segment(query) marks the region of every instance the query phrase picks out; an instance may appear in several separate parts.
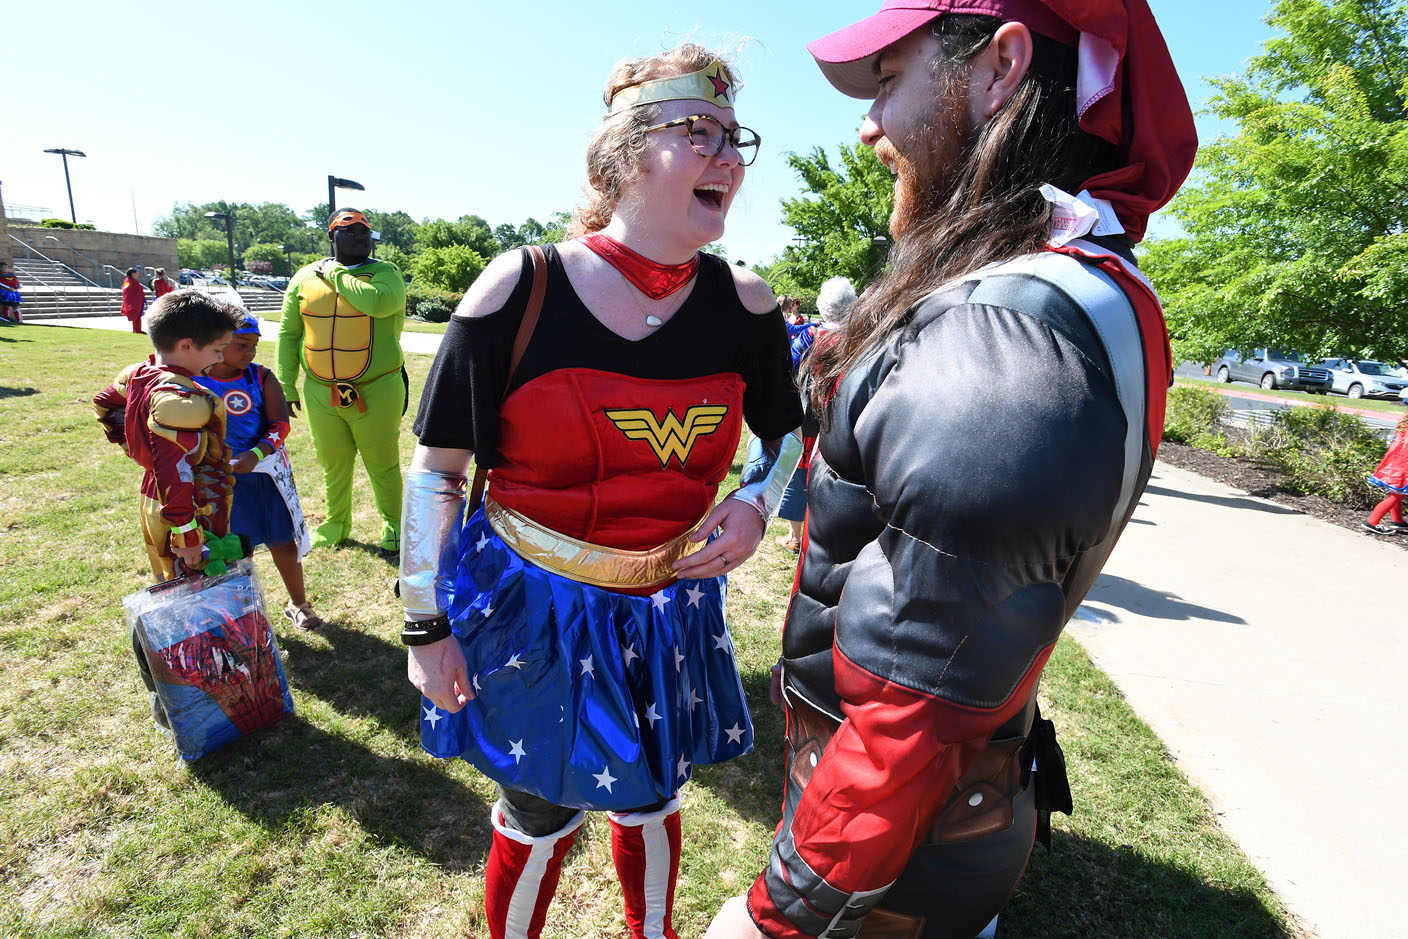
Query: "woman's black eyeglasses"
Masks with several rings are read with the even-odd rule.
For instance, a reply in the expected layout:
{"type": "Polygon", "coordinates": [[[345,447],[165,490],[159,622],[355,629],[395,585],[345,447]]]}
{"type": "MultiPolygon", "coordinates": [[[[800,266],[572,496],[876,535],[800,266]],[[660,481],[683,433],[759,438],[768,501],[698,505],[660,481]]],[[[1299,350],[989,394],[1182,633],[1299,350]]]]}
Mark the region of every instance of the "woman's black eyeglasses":
{"type": "Polygon", "coordinates": [[[701,157],[712,158],[718,156],[722,151],[726,143],[731,143],[738,153],[740,165],[748,166],[755,160],[760,148],[761,139],[757,133],[746,127],[727,128],[715,118],[708,115],[697,114],[646,127],[647,132],[679,126],[686,127],[691,146],[701,157]]]}

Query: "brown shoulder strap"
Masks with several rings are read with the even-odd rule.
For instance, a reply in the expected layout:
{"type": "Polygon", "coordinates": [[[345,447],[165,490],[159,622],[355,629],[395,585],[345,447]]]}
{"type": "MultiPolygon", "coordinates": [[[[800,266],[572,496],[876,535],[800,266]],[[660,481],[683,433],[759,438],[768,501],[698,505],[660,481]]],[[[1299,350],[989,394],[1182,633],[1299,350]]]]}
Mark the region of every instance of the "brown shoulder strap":
{"type": "MultiPolygon", "coordinates": [[[[533,268],[533,281],[531,293],[515,338],[500,402],[506,397],[514,374],[533,335],[541,313],[547,286],[546,263],[545,253],[540,246],[531,245],[527,247],[531,257],[533,268]]],[[[477,463],[467,507],[472,512],[477,508],[484,491],[488,470],[477,463]]]]}

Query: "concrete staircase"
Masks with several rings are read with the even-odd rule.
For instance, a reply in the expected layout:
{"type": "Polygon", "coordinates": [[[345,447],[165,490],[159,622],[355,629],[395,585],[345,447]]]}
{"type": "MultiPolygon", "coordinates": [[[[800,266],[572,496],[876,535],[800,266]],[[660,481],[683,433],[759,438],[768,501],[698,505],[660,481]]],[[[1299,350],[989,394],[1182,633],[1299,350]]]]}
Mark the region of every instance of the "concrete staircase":
{"type": "Polygon", "coordinates": [[[82,279],[67,266],[59,262],[36,258],[23,258],[15,257],[12,261],[12,268],[21,281],[26,287],[43,286],[58,288],[65,287],[92,287],[93,285],[82,279]]]}

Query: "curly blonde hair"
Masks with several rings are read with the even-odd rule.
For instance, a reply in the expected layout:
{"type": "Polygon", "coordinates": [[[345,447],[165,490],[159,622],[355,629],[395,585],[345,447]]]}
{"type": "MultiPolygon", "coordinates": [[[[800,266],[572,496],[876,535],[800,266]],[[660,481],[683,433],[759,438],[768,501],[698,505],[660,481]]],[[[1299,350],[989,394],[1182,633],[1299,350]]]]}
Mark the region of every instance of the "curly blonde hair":
{"type": "MultiPolygon", "coordinates": [[[[578,207],[567,230],[569,237],[601,230],[609,223],[619,202],[623,186],[636,172],[649,142],[647,129],[661,113],[658,104],[648,104],[624,109],[618,113],[606,115],[587,147],[587,204],[578,207]]],[[[727,80],[741,86],[736,72],[723,56],[694,43],[685,42],[668,51],[647,57],[623,60],[614,67],[607,81],[603,97],[608,108],[616,93],[647,81],[686,74],[703,69],[716,59],[722,62],[727,80]]]]}

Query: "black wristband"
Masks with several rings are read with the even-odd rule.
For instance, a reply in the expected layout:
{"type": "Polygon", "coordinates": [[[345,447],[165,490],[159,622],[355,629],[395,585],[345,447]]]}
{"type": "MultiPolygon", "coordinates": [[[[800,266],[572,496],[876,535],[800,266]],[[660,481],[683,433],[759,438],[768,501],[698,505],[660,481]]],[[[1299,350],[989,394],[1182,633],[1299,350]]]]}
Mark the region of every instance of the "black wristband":
{"type": "Polygon", "coordinates": [[[405,620],[401,634],[401,639],[404,645],[411,646],[428,645],[451,636],[452,632],[448,615],[443,613],[433,619],[422,621],[405,620]]]}

